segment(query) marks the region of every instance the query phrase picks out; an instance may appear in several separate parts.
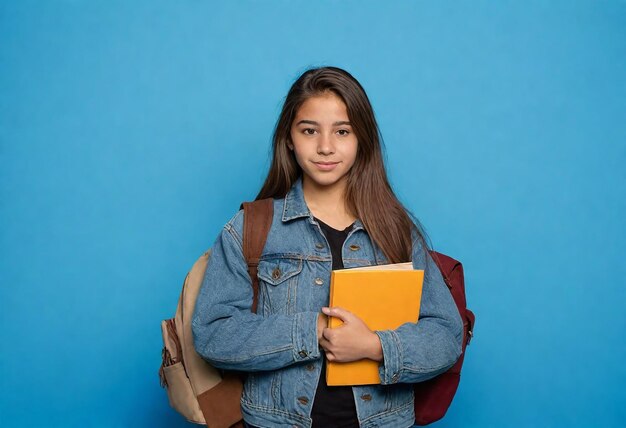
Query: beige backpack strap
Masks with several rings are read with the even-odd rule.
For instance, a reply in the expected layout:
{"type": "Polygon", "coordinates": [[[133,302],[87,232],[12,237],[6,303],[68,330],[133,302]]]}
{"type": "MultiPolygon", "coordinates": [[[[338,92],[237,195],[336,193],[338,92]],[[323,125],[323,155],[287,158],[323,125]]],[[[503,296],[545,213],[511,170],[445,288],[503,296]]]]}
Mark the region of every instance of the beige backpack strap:
{"type": "Polygon", "coordinates": [[[258,300],[258,289],[259,287],[257,274],[259,261],[270,229],[273,217],[273,198],[269,198],[250,202],[244,202],[242,206],[244,213],[243,242],[243,252],[248,265],[248,271],[252,281],[253,295],[252,312],[256,312],[258,300]]]}

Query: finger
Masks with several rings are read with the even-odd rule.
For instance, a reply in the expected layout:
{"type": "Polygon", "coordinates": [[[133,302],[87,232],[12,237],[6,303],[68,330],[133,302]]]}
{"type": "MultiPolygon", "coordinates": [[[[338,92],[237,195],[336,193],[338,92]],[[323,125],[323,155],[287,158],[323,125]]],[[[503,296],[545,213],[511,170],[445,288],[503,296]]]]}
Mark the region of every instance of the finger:
{"type": "Polygon", "coordinates": [[[351,312],[340,307],[325,307],[321,309],[323,310],[322,311],[325,315],[341,319],[344,322],[348,321],[353,315],[351,312]]]}
{"type": "Polygon", "coordinates": [[[329,343],[326,339],[322,338],[319,342],[320,347],[325,351],[327,351],[329,346],[330,346],[330,341],[329,343]]]}
{"type": "Polygon", "coordinates": [[[335,332],[330,328],[325,328],[322,333],[322,336],[326,341],[331,342],[335,335],[335,332]]]}

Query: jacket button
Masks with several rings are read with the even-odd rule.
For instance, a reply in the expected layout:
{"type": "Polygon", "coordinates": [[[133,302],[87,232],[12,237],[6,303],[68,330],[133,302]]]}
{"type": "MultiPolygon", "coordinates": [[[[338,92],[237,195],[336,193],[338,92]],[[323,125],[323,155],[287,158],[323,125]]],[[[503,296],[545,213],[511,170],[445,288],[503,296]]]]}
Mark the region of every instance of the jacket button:
{"type": "Polygon", "coordinates": [[[314,280],[314,281],[316,285],[323,285],[324,281],[320,278],[319,277],[314,280]]]}
{"type": "Polygon", "coordinates": [[[360,247],[361,246],[357,245],[354,244],[349,246],[349,249],[353,251],[356,251],[360,249],[360,247]]]}
{"type": "Polygon", "coordinates": [[[301,350],[299,353],[299,355],[303,358],[307,357],[308,356],[308,352],[305,350],[301,350]]]}
{"type": "Polygon", "coordinates": [[[315,246],[317,249],[323,249],[324,247],[325,246],[321,243],[316,243],[315,246]]]}
{"type": "Polygon", "coordinates": [[[370,401],[372,398],[373,397],[369,394],[363,394],[361,397],[362,400],[366,401],[370,401]]]}
{"type": "Polygon", "coordinates": [[[307,397],[301,396],[302,397],[298,397],[297,399],[300,403],[304,405],[308,404],[309,401],[307,397]]]}
{"type": "Polygon", "coordinates": [[[277,279],[280,278],[281,274],[281,272],[279,268],[275,268],[272,272],[272,277],[273,279],[277,279]]]}
{"type": "Polygon", "coordinates": [[[391,381],[394,383],[398,382],[399,378],[399,376],[397,373],[393,375],[391,381]]]}
{"type": "Polygon", "coordinates": [[[306,370],[309,371],[313,371],[315,370],[315,366],[312,364],[307,364],[306,366],[306,370]]]}

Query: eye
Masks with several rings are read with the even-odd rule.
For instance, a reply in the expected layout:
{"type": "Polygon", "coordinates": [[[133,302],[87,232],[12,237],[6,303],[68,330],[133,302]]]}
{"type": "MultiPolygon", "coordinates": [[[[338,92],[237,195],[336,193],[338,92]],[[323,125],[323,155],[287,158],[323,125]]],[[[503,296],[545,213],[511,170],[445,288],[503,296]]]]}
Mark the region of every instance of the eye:
{"type": "Polygon", "coordinates": [[[312,128],[304,128],[302,132],[306,135],[314,135],[316,131],[312,128]]]}
{"type": "Polygon", "coordinates": [[[346,136],[350,134],[350,131],[343,129],[341,129],[336,132],[341,136],[346,136]]]}

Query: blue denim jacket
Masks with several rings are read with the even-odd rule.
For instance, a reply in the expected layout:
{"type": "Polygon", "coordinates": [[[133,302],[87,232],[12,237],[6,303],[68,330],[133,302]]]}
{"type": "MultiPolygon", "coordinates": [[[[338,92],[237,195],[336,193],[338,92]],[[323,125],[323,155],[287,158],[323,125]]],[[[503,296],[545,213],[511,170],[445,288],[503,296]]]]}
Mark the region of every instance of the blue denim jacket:
{"type": "MultiPolygon", "coordinates": [[[[198,296],[192,324],[196,350],[215,367],[249,372],[241,401],[244,418],[250,424],[261,427],[311,427],[310,415],[323,361],[323,353],[317,343],[317,319],[322,307],[328,305],[330,275],[332,263],[330,248],[320,228],[305,203],[300,179],[283,199],[274,199],[274,218],[258,268],[259,296],[257,314],[251,313],[252,295],[251,283],[242,250],[243,211],[239,211],[225,226],[212,249],[203,284],[198,296]]],[[[406,323],[393,331],[377,331],[382,347],[384,359],[379,368],[381,385],[354,386],[353,391],[360,427],[411,427],[414,422],[412,383],[426,380],[444,371],[455,363],[461,352],[462,323],[455,305],[438,269],[414,234],[412,261],[415,269],[425,269],[419,323],[406,323]]],[[[342,254],[345,268],[388,263],[382,251],[372,243],[361,222],[357,220],[343,245],[342,254]]]]}

